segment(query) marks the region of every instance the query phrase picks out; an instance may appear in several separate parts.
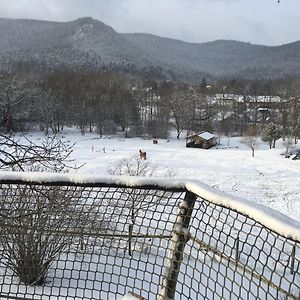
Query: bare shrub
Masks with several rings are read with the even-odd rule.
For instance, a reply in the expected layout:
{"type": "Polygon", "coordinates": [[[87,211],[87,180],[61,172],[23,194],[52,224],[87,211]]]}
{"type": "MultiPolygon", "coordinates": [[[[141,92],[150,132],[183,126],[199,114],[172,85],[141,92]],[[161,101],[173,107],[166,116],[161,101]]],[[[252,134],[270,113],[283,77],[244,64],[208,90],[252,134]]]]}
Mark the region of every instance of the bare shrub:
{"type": "MultiPolygon", "coordinates": [[[[38,285],[43,283],[48,270],[51,264],[58,256],[74,239],[74,234],[68,234],[63,230],[76,225],[80,218],[74,218],[75,208],[75,199],[80,199],[81,189],[69,188],[40,186],[2,185],[0,189],[0,252],[2,256],[1,262],[24,284],[38,285]]],[[[73,145],[64,142],[55,136],[48,137],[36,144],[25,137],[21,140],[7,135],[0,134],[0,169],[16,171],[38,171],[65,172],[73,166],[70,157],[73,150],[73,145]]]]}
{"type": "Polygon", "coordinates": [[[15,275],[19,277],[20,282],[29,285],[38,285],[43,284],[48,270],[51,264],[65,248],[71,244],[74,239],[74,235],[65,233],[66,228],[75,227],[73,215],[75,204],[75,192],[74,188],[65,189],[57,187],[33,186],[14,186],[10,185],[5,188],[0,188],[0,226],[2,263],[15,275]]]}
{"type": "MultiPolygon", "coordinates": [[[[128,222],[128,231],[129,235],[128,242],[128,253],[131,257],[133,253],[137,248],[134,244],[138,244],[133,237],[134,227],[142,224],[137,224],[138,215],[142,212],[147,213],[147,210],[154,206],[163,205],[164,201],[168,198],[168,193],[169,192],[138,189],[125,188],[122,194],[122,207],[126,209],[126,213],[128,222]]],[[[107,171],[111,175],[119,175],[136,176],[151,177],[155,174],[156,168],[148,161],[141,159],[139,155],[137,154],[127,158],[122,159],[114,166],[107,171]]],[[[174,173],[172,170],[168,170],[164,177],[173,177],[174,173]]],[[[148,246],[143,244],[142,247],[138,246],[142,249],[148,249],[148,246]]]]}
{"type": "Polygon", "coordinates": [[[154,173],[156,168],[148,161],[141,159],[139,155],[135,154],[129,158],[124,158],[119,161],[113,166],[108,169],[108,174],[113,175],[118,175],[137,176],[141,176],[152,177],[154,173]]]}

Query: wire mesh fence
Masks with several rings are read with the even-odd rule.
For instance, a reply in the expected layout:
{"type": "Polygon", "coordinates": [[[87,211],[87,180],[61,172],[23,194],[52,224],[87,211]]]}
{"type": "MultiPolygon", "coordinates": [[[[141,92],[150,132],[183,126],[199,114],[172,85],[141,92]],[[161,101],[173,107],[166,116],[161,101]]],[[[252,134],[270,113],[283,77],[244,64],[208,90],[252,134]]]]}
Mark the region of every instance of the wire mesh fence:
{"type": "Polygon", "coordinates": [[[198,195],[187,191],[184,187],[172,188],[147,185],[128,186],[115,182],[111,184],[96,182],[78,184],[63,182],[41,182],[11,181],[0,180],[0,299],[119,299],[130,290],[146,299],[300,299],[300,276],[299,272],[300,246],[299,241],[284,237],[253,219],[236,211],[211,202],[198,195]]]}

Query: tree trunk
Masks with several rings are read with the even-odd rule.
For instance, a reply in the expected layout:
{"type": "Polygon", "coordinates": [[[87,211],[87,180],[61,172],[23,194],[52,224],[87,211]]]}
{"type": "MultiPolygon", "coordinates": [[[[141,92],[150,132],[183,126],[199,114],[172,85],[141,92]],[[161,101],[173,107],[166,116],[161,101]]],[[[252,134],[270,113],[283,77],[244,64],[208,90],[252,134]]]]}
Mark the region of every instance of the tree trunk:
{"type": "Polygon", "coordinates": [[[179,141],[180,137],[180,131],[181,130],[177,129],[177,138],[179,141]]]}
{"type": "MultiPolygon", "coordinates": [[[[131,224],[129,224],[129,230],[128,247],[128,252],[129,256],[132,256],[132,239],[133,231],[133,227],[135,223],[135,216],[134,209],[132,206],[131,211],[131,224]]],[[[134,201],[133,204],[134,206],[134,201]]]]}

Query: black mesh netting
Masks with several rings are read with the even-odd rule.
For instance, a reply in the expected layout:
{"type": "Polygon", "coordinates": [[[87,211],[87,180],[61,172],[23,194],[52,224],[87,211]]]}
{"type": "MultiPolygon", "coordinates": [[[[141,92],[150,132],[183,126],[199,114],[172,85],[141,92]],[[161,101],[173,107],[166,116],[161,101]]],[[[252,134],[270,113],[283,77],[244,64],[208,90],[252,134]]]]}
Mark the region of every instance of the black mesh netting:
{"type": "Polygon", "coordinates": [[[124,294],[131,291],[147,299],[156,299],[167,282],[164,278],[170,275],[170,261],[180,266],[174,299],[299,299],[300,293],[299,259],[300,255],[299,243],[281,236],[258,223],[252,219],[239,213],[211,203],[199,197],[196,200],[189,223],[188,230],[180,225],[184,218],[180,217],[186,207],[185,192],[176,192],[137,188],[57,186],[16,184],[1,184],[0,189],[0,298],[43,299],[121,299],[124,294]],[[184,252],[178,256],[178,251],[184,252]]]}

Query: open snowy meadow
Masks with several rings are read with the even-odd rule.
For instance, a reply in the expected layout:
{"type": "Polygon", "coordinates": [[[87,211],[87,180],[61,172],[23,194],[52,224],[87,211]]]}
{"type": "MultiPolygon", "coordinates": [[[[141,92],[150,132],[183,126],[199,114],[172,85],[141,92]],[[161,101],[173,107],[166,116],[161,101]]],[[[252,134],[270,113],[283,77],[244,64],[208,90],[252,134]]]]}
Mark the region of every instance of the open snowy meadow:
{"type": "MultiPolygon", "coordinates": [[[[139,150],[147,152],[147,161],[150,167],[154,169],[153,177],[167,177],[198,180],[223,192],[269,206],[299,221],[300,217],[300,161],[284,158],[285,149],[284,144],[281,140],[277,142],[275,149],[269,149],[268,145],[262,142],[258,143],[255,152],[255,158],[251,157],[251,151],[249,147],[241,142],[241,137],[235,137],[231,138],[223,137],[219,146],[207,150],[201,149],[186,148],[184,134],[179,141],[174,136],[167,140],[158,140],[158,144],[154,144],[151,139],[147,140],[139,138],[122,138],[115,136],[107,136],[100,138],[98,134],[88,133],[84,135],[68,130],[61,136],[65,140],[75,144],[72,158],[77,166],[84,164],[79,170],[73,172],[96,175],[104,175],[109,174],[109,169],[115,166],[122,159],[126,159],[138,154],[139,150]]],[[[31,134],[26,136],[33,140],[43,139],[43,134],[31,134]]],[[[293,146],[300,148],[300,144],[293,146]]]]}
{"type": "MultiPolygon", "coordinates": [[[[139,157],[139,150],[146,152],[148,168],[153,171],[152,177],[188,180],[197,180],[217,190],[273,208],[299,222],[300,218],[300,161],[285,157],[285,146],[283,141],[279,140],[275,149],[270,149],[266,143],[258,142],[255,152],[255,157],[251,157],[251,149],[243,143],[241,137],[221,138],[220,145],[207,150],[203,149],[186,148],[184,134],[179,141],[172,135],[169,140],[159,139],[156,145],[152,139],[126,138],[118,136],[108,136],[100,137],[95,132],[82,135],[73,129],[68,129],[58,137],[67,143],[74,145],[70,163],[79,168],[68,172],[96,176],[111,175],[111,171],[123,160],[129,159],[134,156],[139,157]]],[[[199,295],[206,295],[208,299],[214,299],[215,295],[222,295],[222,299],[255,299],[259,292],[263,300],[266,294],[271,299],[284,299],[277,296],[298,293],[299,286],[299,274],[293,270],[299,261],[299,252],[296,244],[275,232],[264,230],[263,226],[235,212],[208,205],[208,200],[205,209],[201,210],[202,204],[197,204],[190,235],[195,238],[187,247],[178,281],[182,283],[175,293],[188,295],[189,299],[198,299],[199,295]],[[235,288],[239,290],[239,294],[231,294],[235,288]],[[201,219],[196,215],[202,213],[201,219]],[[270,279],[273,285],[269,285],[270,279]]],[[[93,239],[92,235],[83,249],[72,248],[68,254],[63,253],[50,269],[48,279],[44,287],[34,287],[11,285],[11,278],[7,276],[2,292],[11,292],[18,293],[22,296],[36,293],[40,295],[53,295],[51,299],[72,294],[75,298],[120,299],[128,291],[139,291],[151,295],[158,294],[162,276],[165,272],[165,260],[170,246],[167,240],[163,241],[159,239],[142,240],[133,247],[127,245],[127,239],[112,239],[110,244],[104,244],[101,234],[93,239]],[[127,246],[134,250],[132,256],[126,253],[127,246]],[[144,278],[143,283],[139,282],[139,278],[144,278]]],[[[135,221],[134,233],[159,235],[169,233],[174,222],[175,215],[171,204],[167,201],[158,207],[142,210],[135,221]]],[[[38,144],[44,140],[44,135],[38,131],[26,135],[27,141],[32,141],[38,144]]],[[[128,221],[124,216],[117,219],[116,231],[125,229],[128,221]]],[[[90,190],[86,195],[90,196],[84,206],[89,204],[94,194],[90,190]]],[[[282,233],[286,228],[280,227],[280,221],[277,229],[282,233]]],[[[295,145],[293,150],[299,149],[299,145],[295,145]]],[[[14,138],[22,140],[22,135],[14,138]]],[[[103,199],[111,198],[108,194],[103,199]]],[[[264,210],[268,215],[270,210],[264,210]]],[[[123,205],[121,200],[119,208],[123,205]]]]}

